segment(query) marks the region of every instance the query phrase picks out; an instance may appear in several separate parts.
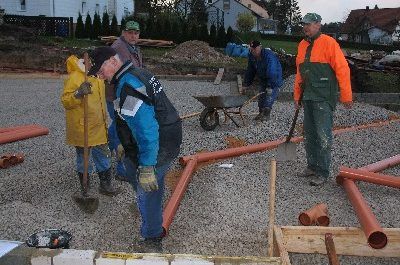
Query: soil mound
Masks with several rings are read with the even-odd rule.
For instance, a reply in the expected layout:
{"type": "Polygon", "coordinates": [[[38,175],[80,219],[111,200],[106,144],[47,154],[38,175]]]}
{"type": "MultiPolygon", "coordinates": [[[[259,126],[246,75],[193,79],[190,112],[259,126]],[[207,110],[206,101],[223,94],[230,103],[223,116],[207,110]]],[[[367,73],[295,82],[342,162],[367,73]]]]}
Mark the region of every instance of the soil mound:
{"type": "Polygon", "coordinates": [[[193,40],[195,41],[188,41],[183,43],[179,45],[172,51],[168,52],[164,55],[164,59],[178,61],[183,61],[187,62],[189,60],[193,62],[210,62],[227,63],[235,61],[233,58],[227,56],[216,50],[212,47],[210,47],[208,43],[201,41],[193,40]]]}

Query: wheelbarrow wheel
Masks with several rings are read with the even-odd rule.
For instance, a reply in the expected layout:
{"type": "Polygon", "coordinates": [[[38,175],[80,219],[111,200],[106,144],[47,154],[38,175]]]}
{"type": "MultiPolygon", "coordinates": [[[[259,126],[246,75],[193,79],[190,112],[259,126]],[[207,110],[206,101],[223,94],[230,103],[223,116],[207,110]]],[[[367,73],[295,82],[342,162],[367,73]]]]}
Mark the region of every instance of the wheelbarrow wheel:
{"type": "Polygon", "coordinates": [[[200,124],[203,129],[207,131],[211,131],[215,129],[219,124],[219,115],[217,110],[213,108],[207,108],[203,110],[200,116],[200,124]]]}

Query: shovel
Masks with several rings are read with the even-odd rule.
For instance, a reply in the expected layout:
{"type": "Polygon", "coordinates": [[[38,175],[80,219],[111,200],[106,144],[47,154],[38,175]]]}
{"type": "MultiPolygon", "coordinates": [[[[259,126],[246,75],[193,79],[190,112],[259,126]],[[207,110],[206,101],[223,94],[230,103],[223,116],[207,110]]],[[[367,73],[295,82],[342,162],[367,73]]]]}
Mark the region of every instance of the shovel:
{"type": "MultiPolygon", "coordinates": [[[[291,139],[293,135],[294,130],[297,120],[299,112],[301,108],[299,105],[296,109],[295,114],[293,119],[289,133],[284,143],[280,144],[277,149],[277,161],[295,161],[296,159],[296,143],[290,142],[291,139]]],[[[303,90],[302,89],[300,96],[299,103],[300,105],[303,97],[303,90]]]]}
{"type": "MultiPolygon", "coordinates": [[[[83,99],[84,107],[84,168],[82,186],[82,191],[80,194],[73,197],[75,201],[81,210],[87,213],[93,213],[97,210],[99,203],[99,199],[89,194],[88,187],[88,159],[89,155],[88,138],[88,96],[84,95],[83,99]]],[[[89,62],[88,54],[84,52],[85,76],[85,82],[87,81],[87,77],[89,62]]]]}

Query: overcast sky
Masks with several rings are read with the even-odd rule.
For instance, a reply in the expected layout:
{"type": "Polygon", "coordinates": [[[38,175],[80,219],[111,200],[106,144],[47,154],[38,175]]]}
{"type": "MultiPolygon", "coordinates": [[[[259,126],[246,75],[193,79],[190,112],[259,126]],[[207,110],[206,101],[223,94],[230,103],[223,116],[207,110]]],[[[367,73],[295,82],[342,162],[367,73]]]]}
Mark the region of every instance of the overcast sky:
{"type": "Polygon", "coordinates": [[[337,22],[343,22],[345,17],[350,13],[350,10],[357,9],[364,9],[368,6],[373,9],[376,3],[379,8],[387,8],[400,7],[400,0],[298,0],[302,15],[304,15],[309,12],[314,12],[320,14],[322,17],[322,23],[337,22]]]}

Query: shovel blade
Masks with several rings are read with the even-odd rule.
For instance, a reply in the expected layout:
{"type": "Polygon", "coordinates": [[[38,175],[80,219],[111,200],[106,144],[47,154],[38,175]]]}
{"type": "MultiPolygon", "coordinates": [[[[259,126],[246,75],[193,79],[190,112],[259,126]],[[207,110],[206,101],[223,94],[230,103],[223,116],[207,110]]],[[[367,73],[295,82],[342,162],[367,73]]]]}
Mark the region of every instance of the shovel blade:
{"type": "Polygon", "coordinates": [[[279,161],[295,161],[296,159],[296,144],[291,142],[286,142],[284,143],[279,145],[277,149],[277,156],[276,160],[279,161]]]}
{"type": "Polygon", "coordinates": [[[91,214],[95,213],[98,208],[99,204],[99,199],[96,197],[91,197],[93,196],[79,194],[72,197],[78,206],[83,212],[91,214]]]}

